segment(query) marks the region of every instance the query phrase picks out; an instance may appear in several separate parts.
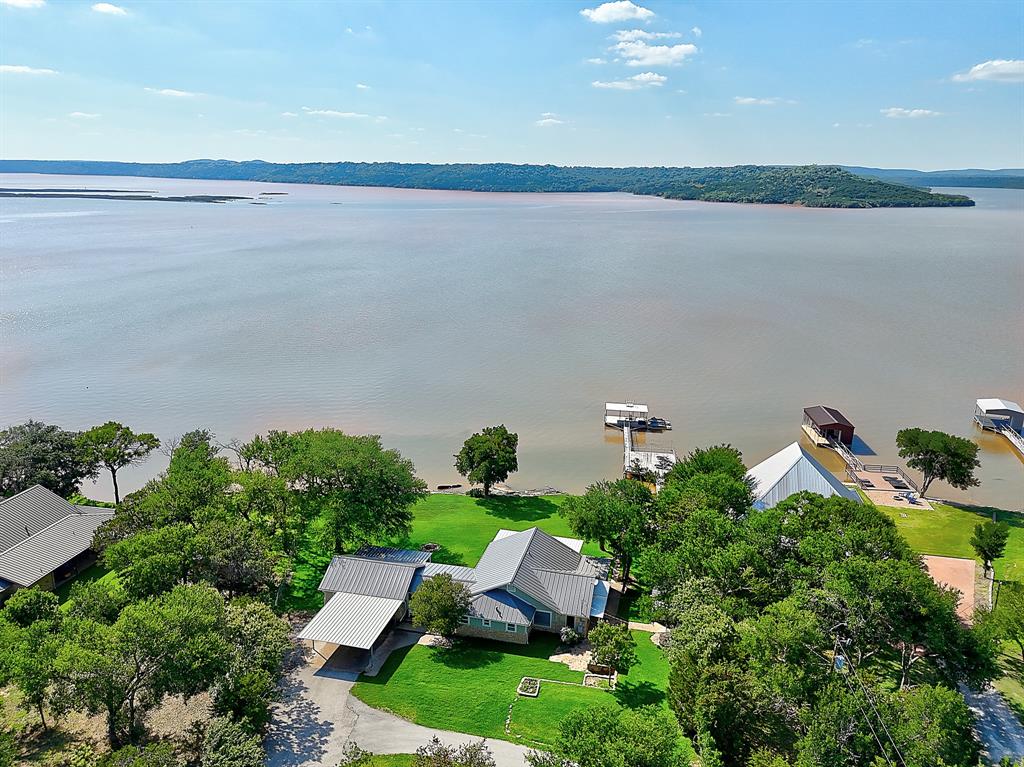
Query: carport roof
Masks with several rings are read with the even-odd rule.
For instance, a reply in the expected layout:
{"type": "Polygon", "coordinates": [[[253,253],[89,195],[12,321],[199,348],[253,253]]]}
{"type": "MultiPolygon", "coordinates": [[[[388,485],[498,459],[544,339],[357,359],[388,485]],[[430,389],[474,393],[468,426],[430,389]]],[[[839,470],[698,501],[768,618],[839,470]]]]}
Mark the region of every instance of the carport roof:
{"type": "Polygon", "coordinates": [[[298,636],[304,640],[319,641],[361,649],[370,649],[402,605],[403,600],[347,593],[336,593],[301,631],[298,636]]]}

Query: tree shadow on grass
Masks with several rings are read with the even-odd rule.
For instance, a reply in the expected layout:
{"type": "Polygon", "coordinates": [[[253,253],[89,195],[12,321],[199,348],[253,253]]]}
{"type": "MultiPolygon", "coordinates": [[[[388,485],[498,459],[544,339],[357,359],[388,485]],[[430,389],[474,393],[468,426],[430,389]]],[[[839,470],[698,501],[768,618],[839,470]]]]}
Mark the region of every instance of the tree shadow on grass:
{"type": "Polygon", "coordinates": [[[417,645],[413,644],[397,648],[391,652],[389,656],[379,671],[375,676],[360,675],[358,683],[368,685],[386,685],[401,665],[408,653],[417,645]]]}
{"type": "Polygon", "coordinates": [[[497,650],[484,648],[476,644],[471,644],[457,641],[451,648],[436,648],[431,656],[431,660],[448,668],[462,670],[482,668],[500,662],[503,654],[497,650]]]}
{"type": "Polygon", "coordinates": [[[611,693],[622,706],[634,709],[649,705],[659,705],[666,699],[666,692],[659,689],[650,682],[631,683],[623,679],[611,693]]]}
{"type": "Polygon", "coordinates": [[[557,514],[559,506],[547,498],[539,497],[502,496],[478,499],[478,503],[491,516],[514,522],[535,522],[549,518],[557,514]]]}

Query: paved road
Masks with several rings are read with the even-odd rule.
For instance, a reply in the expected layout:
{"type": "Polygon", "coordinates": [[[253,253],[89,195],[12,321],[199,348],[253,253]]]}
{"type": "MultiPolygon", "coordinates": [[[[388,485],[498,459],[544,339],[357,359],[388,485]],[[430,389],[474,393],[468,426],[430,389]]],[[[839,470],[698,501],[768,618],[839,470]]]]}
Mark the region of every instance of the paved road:
{"type": "Polygon", "coordinates": [[[1004,755],[1015,759],[1024,757],[1024,727],[1011,710],[999,692],[991,688],[980,693],[973,693],[965,686],[961,685],[961,692],[975,716],[975,730],[982,744],[984,754],[989,764],[997,764],[1004,755]]]}
{"type": "MultiPolygon", "coordinates": [[[[352,740],[363,749],[376,753],[412,753],[435,735],[448,745],[479,741],[477,737],[423,727],[388,713],[371,708],[350,694],[362,661],[339,649],[327,664],[316,655],[289,673],[282,682],[283,691],[265,740],[268,767],[336,767],[346,743],[352,740]]],[[[492,750],[497,767],[524,767],[527,749],[505,741],[487,740],[487,746],[492,750]]]]}

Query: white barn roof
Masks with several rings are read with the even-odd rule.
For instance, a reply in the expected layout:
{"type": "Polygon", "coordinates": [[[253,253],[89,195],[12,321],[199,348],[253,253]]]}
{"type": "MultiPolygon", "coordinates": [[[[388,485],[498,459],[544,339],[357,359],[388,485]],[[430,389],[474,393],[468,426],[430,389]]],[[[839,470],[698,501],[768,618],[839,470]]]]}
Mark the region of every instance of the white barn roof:
{"type": "Polygon", "coordinates": [[[998,398],[983,398],[976,401],[977,407],[985,412],[1005,410],[1014,412],[1024,414],[1024,408],[1015,402],[998,398]]]}
{"type": "Polygon", "coordinates": [[[361,649],[370,649],[402,605],[402,600],[347,593],[336,593],[297,636],[304,640],[319,641],[361,649]]]}
{"type": "Polygon", "coordinates": [[[794,493],[808,491],[827,497],[836,495],[860,502],[860,498],[856,491],[846,487],[827,469],[796,442],[794,442],[749,470],[746,475],[754,481],[755,508],[764,509],[772,507],[794,493]]]}
{"type": "Polygon", "coordinates": [[[647,415],[649,411],[648,405],[641,403],[622,403],[606,402],[605,408],[607,412],[620,412],[641,415],[647,415]]]}

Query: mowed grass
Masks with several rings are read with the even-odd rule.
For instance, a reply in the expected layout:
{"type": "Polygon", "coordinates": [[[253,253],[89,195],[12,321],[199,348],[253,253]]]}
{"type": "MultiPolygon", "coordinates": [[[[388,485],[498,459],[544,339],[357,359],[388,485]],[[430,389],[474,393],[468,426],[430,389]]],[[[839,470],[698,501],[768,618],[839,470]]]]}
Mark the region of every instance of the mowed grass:
{"type": "MultiPolygon", "coordinates": [[[[534,634],[529,645],[523,646],[486,640],[465,639],[457,641],[453,648],[439,648],[416,645],[393,653],[376,677],[363,677],[355,684],[351,693],[370,706],[389,711],[421,725],[491,738],[508,739],[504,729],[509,706],[516,697],[516,690],[522,677],[528,676],[582,683],[583,674],[547,660],[557,644],[556,636],[534,634]]],[[[557,720],[550,727],[557,727],[557,720]]]]}
{"type": "Polygon", "coordinates": [[[1001,645],[998,662],[1003,675],[992,683],[1002,694],[1019,719],[1024,723],[1024,663],[1019,646],[1015,643],[1007,641],[1001,645]]]}
{"type": "MultiPolygon", "coordinates": [[[[380,542],[387,545],[416,549],[427,543],[438,543],[442,548],[433,553],[432,560],[441,563],[474,566],[499,529],[522,530],[535,526],[554,536],[574,537],[566,522],[557,513],[566,496],[476,498],[463,495],[432,494],[418,503],[413,509],[414,519],[410,535],[404,538],[380,542]]],[[[295,558],[292,578],[278,606],[281,611],[316,611],[323,606],[322,597],[317,588],[332,556],[315,547],[315,529],[307,537],[307,544],[300,549],[295,558]]],[[[585,543],[583,553],[599,557],[602,553],[595,543],[585,543]]]]}
{"type": "Polygon", "coordinates": [[[117,572],[104,568],[101,564],[97,563],[87,568],[70,580],[55,589],[54,593],[58,596],[63,608],[67,609],[71,589],[78,584],[94,582],[112,583],[118,580],[117,572]]]}
{"type": "Polygon", "coordinates": [[[935,509],[899,508],[883,506],[877,507],[890,517],[913,549],[918,553],[943,556],[977,559],[970,542],[975,526],[990,520],[994,513],[997,520],[1007,522],[1011,525],[1010,534],[1004,556],[995,562],[996,579],[1024,581],[1024,519],[1021,515],[986,507],[957,507],[933,502],[935,509]]]}

